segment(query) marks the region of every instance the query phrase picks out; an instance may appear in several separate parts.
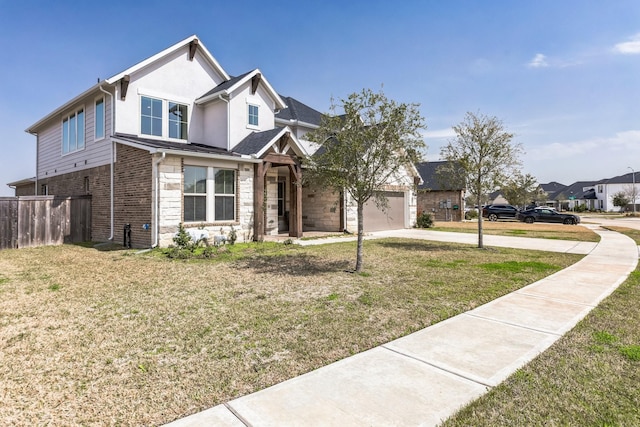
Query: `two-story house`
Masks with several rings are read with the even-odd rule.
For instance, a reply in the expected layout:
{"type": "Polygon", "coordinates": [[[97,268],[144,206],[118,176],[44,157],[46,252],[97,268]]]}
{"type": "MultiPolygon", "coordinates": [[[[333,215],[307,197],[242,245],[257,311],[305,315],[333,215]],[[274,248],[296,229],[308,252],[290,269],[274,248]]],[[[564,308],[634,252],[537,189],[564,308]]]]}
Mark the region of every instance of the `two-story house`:
{"type": "MultiPolygon", "coordinates": [[[[45,116],[26,130],[37,139],[36,176],[33,184],[38,194],[73,195],[92,195],[92,239],[96,241],[119,240],[125,223],[130,225],[133,246],[141,247],[170,245],[179,224],[217,234],[235,229],[240,240],[262,239],[264,235],[286,232],[292,237],[301,237],[304,230],[340,231],[344,229],[355,230],[355,209],[346,195],[302,186],[303,159],[319,147],[303,139],[304,135],[319,125],[322,114],[292,98],[280,96],[258,68],[235,77],[226,72],[196,36],[192,36],[95,85],[45,116]]],[[[408,227],[415,223],[414,171],[407,170],[407,174],[380,191],[389,191],[402,200],[391,212],[380,212],[370,207],[370,216],[402,219],[391,226],[408,227]]]]}

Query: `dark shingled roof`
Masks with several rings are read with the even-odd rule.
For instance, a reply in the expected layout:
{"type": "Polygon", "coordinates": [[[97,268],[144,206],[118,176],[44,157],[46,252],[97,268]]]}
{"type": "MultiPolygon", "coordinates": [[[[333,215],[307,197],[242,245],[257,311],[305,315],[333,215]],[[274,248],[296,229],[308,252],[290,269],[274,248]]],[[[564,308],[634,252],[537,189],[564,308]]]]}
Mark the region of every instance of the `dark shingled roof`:
{"type": "Polygon", "coordinates": [[[596,181],[579,181],[570,185],[555,193],[551,199],[559,201],[566,200],[571,200],[572,197],[577,200],[581,200],[585,199],[585,191],[582,189],[585,187],[590,187],[596,184],[596,181]]]}
{"type": "Polygon", "coordinates": [[[114,135],[118,139],[152,148],[182,151],[206,154],[214,154],[238,157],[240,156],[224,149],[203,144],[189,143],[184,143],[146,138],[142,138],[132,135],[117,133],[114,135]]]}
{"type": "Polygon", "coordinates": [[[206,97],[215,93],[217,93],[227,89],[231,87],[246,76],[256,70],[252,70],[239,76],[235,77],[231,77],[231,79],[221,83],[209,91],[198,98],[198,100],[206,97]]]}
{"type": "Polygon", "coordinates": [[[234,147],[233,151],[240,154],[248,155],[257,154],[262,148],[276,137],[278,133],[282,131],[282,127],[273,128],[275,129],[259,132],[254,132],[250,134],[234,147]]]}
{"type": "MultiPolygon", "coordinates": [[[[617,176],[612,178],[599,181],[596,183],[615,184],[632,184],[634,180],[633,173],[628,173],[623,175],[617,176]]],[[[635,173],[635,183],[640,183],[640,171],[635,173]]]]}
{"type": "Polygon", "coordinates": [[[420,162],[415,165],[423,181],[423,184],[419,185],[417,189],[435,191],[458,190],[462,190],[464,186],[459,184],[450,186],[459,188],[444,188],[441,181],[438,177],[437,172],[438,168],[447,164],[447,161],[434,161],[432,162],[420,162]]]}
{"type": "Polygon", "coordinates": [[[285,120],[295,120],[316,125],[320,125],[322,118],[322,113],[291,97],[280,96],[287,105],[288,108],[280,110],[275,117],[285,120]]]}
{"type": "Polygon", "coordinates": [[[559,191],[565,188],[567,186],[566,185],[556,182],[549,182],[551,183],[544,184],[540,184],[539,187],[544,191],[547,193],[549,199],[553,199],[554,195],[559,191]]]}

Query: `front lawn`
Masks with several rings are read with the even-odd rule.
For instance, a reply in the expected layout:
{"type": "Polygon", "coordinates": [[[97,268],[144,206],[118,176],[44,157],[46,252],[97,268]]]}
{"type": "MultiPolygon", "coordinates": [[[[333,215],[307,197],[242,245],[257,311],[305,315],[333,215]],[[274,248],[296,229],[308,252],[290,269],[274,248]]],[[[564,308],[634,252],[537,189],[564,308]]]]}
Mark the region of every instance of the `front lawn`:
{"type": "MultiPolygon", "coordinates": [[[[581,226],[559,224],[541,223],[527,224],[523,222],[508,220],[501,220],[494,222],[483,220],[483,234],[488,235],[497,235],[565,240],[570,240],[596,242],[600,241],[600,236],[588,228],[581,226]]],[[[430,230],[443,231],[449,231],[473,233],[477,233],[478,227],[477,221],[469,221],[467,222],[436,222],[430,230]]]]}
{"type": "Polygon", "coordinates": [[[499,249],[478,250],[471,246],[398,239],[365,241],[365,273],[351,274],[355,253],[355,241],[311,247],[275,244],[235,245],[234,250],[205,260],[175,260],[153,252],[135,256],[133,251],[102,251],[77,245],[0,251],[0,419],[7,425],[153,425],[162,424],[255,391],[389,341],[478,306],[576,262],[578,255],[499,249]]]}
{"type": "MultiPolygon", "coordinates": [[[[469,405],[444,423],[442,427],[470,426],[640,426],[640,418],[640,309],[640,268],[637,268],[625,282],[573,329],[551,347],[490,392],[469,405]]],[[[619,227],[609,227],[633,237],[640,245],[640,231],[619,227]]]]}

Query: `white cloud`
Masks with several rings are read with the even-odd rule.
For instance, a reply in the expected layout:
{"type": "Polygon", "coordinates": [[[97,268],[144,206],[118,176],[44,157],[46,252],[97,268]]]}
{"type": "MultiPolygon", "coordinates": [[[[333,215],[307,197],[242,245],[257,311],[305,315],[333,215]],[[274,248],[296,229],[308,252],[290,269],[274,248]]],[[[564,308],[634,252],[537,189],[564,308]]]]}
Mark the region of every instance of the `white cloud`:
{"type": "Polygon", "coordinates": [[[439,138],[437,139],[444,138],[451,138],[456,136],[456,134],[453,128],[444,128],[446,129],[441,129],[430,131],[432,130],[428,130],[424,132],[424,137],[427,138],[439,138]]]}
{"type": "Polygon", "coordinates": [[[549,65],[547,61],[546,56],[543,54],[539,53],[534,56],[534,57],[527,65],[528,67],[533,68],[539,68],[548,67],[549,65]]]}
{"type": "Polygon", "coordinates": [[[616,44],[612,50],[616,53],[630,55],[636,54],[640,54],[640,33],[639,33],[631,37],[629,41],[624,42],[616,44]]]}
{"type": "Polygon", "coordinates": [[[595,138],[587,140],[564,143],[553,143],[536,147],[527,151],[531,159],[536,160],[547,160],[551,159],[556,160],[572,158],[587,155],[596,164],[598,164],[597,159],[605,153],[610,154],[618,153],[623,158],[634,157],[640,154],[640,130],[632,130],[619,132],[612,136],[607,138],[595,138]]]}

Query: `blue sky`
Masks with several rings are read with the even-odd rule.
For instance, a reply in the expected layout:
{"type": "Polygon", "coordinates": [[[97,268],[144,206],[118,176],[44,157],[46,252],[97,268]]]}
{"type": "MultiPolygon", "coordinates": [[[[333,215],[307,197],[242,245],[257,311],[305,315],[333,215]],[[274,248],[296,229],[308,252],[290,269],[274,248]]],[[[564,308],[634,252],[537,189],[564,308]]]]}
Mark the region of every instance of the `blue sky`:
{"type": "Polygon", "coordinates": [[[436,1],[287,1],[268,2],[248,1],[137,2],[15,1],[0,0],[0,39],[2,92],[0,99],[0,123],[0,195],[13,195],[6,183],[35,175],[35,138],[23,131],[55,108],[92,86],[98,78],[105,79],[195,33],[227,72],[235,76],[258,66],[280,94],[293,97],[323,112],[328,111],[331,97],[339,99],[364,88],[383,89],[387,96],[398,101],[418,103],[429,127],[425,135],[428,160],[439,160],[440,147],[453,136],[451,126],[462,121],[467,110],[498,117],[525,150],[523,171],[535,175],[539,182],[559,181],[563,184],[612,177],[640,169],[640,2],[636,0],[436,1]]]}

